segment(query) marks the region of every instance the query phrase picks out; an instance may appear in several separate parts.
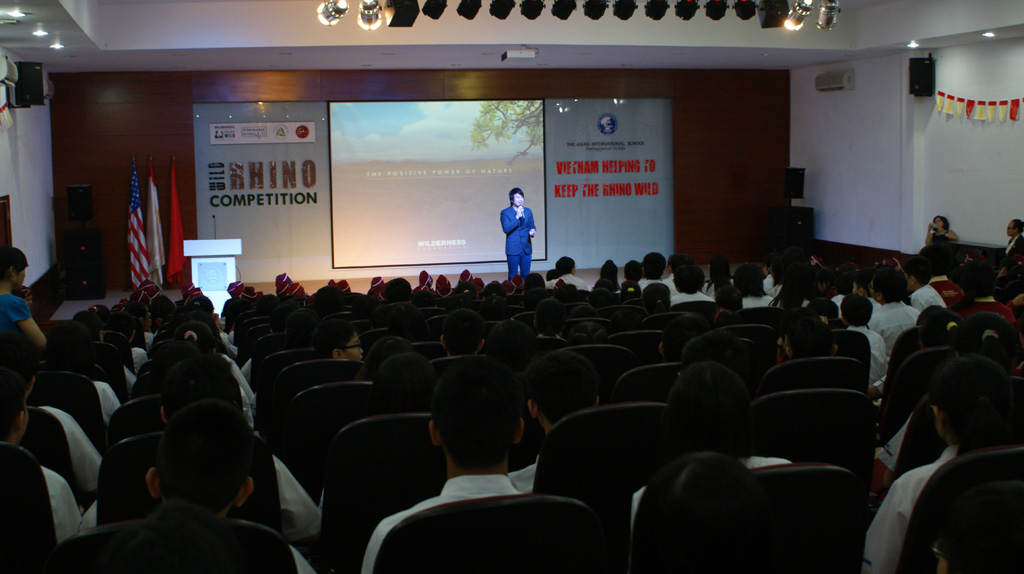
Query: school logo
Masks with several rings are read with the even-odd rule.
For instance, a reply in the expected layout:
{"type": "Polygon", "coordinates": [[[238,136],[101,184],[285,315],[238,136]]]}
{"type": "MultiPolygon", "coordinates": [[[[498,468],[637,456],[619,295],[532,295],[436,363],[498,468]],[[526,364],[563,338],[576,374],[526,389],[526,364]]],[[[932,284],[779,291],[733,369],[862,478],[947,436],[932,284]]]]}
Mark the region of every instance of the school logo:
{"type": "Polygon", "coordinates": [[[274,129],[274,134],[277,138],[282,139],[287,138],[289,134],[289,131],[287,127],[283,125],[277,125],[274,129]]]}
{"type": "Polygon", "coordinates": [[[598,119],[597,126],[599,131],[604,135],[611,135],[617,130],[617,119],[612,114],[603,114],[598,119]]]}

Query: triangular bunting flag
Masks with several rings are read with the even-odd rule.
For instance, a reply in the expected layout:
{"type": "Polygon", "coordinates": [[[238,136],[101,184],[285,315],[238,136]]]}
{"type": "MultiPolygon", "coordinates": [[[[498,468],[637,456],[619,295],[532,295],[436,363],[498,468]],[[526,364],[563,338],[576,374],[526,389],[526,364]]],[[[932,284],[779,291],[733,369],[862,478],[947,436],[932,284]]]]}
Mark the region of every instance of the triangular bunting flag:
{"type": "Polygon", "coordinates": [[[1008,106],[1008,101],[1004,100],[999,102],[998,107],[998,115],[999,121],[1004,122],[1006,119],[1007,110],[1008,106]]]}
{"type": "Polygon", "coordinates": [[[954,107],[955,101],[954,96],[947,94],[944,105],[943,112],[948,115],[952,115],[954,111],[954,107]]]}
{"type": "Polygon", "coordinates": [[[989,101],[988,106],[986,118],[987,121],[994,121],[997,104],[997,101],[989,101]]]}
{"type": "Polygon", "coordinates": [[[966,99],[961,97],[956,99],[956,107],[955,116],[959,117],[962,115],[965,104],[966,99]]]}
{"type": "Polygon", "coordinates": [[[936,95],[936,110],[940,112],[943,110],[943,106],[945,99],[946,95],[944,92],[938,91],[936,95]]]}
{"type": "Polygon", "coordinates": [[[973,112],[975,107],[976,101],[969,98],[966,102],[966,117],[970,120],[973,116],[973,112]]]}
{"type": "Polygon", "coordinates": [[[976,112],[972,119],[979,120],[985,120],[986,114],[986,109],[987,105],[985,101],[981,101],[979,100],[975,109],[976,112]]]}
{"type": "Polygon", "coordinates": [[[1021,99],[1010,100],[1010,109],[1009,116],[1011,121],[1018,121],[1019,115],[1020,105],[1021,99]]]}

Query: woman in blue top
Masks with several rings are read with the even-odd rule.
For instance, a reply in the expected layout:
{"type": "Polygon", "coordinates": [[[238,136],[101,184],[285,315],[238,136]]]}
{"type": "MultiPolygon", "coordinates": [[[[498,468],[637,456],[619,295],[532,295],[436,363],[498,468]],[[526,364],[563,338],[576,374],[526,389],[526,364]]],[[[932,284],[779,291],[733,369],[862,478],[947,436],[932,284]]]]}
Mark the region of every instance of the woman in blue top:
{"type": "Polygon", "coordinates": [[[45,348],[46,338],[32,317],[25,299],[12,293],[22,288],[25,278],[28,262],[23,252],[16,248],[3,245],[0,249],[0,332],[10,331],[23,333],[35,344],[40,348],[45,348]]]}

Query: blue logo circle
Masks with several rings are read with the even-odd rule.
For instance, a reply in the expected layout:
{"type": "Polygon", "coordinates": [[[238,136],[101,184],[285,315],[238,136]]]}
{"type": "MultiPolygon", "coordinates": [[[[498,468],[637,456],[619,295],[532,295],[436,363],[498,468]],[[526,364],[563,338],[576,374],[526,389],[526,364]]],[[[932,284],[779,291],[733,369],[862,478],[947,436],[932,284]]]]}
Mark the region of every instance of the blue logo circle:
{"type": "Polygon", "coordinates": [[[617,119],[612,114],[603,114],[598,118],[597,127],[600,132],[605,135],[611,135],[617,130],[617,119]]]}

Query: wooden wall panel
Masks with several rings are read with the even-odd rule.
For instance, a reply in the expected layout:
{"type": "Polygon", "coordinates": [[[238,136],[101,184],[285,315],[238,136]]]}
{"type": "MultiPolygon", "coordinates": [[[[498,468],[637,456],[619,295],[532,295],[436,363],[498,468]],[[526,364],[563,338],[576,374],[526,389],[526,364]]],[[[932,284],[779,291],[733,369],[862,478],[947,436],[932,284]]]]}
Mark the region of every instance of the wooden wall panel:
{"type": "Polygon", "coordinates": [[[444,72],[431,70],[416,70],[414,71],[384,71],[380,72],[358,71],[354,72],[344,71],[325,71],[321,73],[321,96],[324,101],[348,101],[379,100],[383,101],[406,100],[445,100],[444,87],[444,72]]]}
{"type": "Polygon", "coordinates": [[[64,186],[90,182],[94,187],[94,220],[88,227],[104,229],[108,288],[126,288],[129,282],[126,245],[128,193],[131,156],[136,154],[143,192],[147,176],[146,159],[152,153],[165,234],[169,231],[169,166],[172,153],[177,159],[177,177],[186,239],[196,238],[195,179],[192,103],[205,102],[524,98],[565,97],[673,97],[674,215],[676,252],[687,252],[704,264],[714,253],[724,253],[733,261],[760,260],[767,248],[767,207],[784,203],[782,192],[784,169],[788,164],[789,132],[789,74],[784,71],[625,70],[432,70],[424,71],[334,71],[59,74],[52,75],[58,94],[74,94],[51,101],[58,261],[63,262],[63,230],[68,227],[64,186]]]}
{"type": "Polygon", "coordinates": [[[237,71],[235,72],[194,72],[193,77],[193,101],[197,103],[226,102],[286,101],[317,101],[321,99],[320,71],[237,71]]]}

